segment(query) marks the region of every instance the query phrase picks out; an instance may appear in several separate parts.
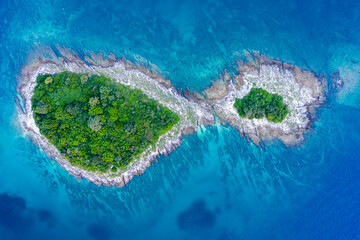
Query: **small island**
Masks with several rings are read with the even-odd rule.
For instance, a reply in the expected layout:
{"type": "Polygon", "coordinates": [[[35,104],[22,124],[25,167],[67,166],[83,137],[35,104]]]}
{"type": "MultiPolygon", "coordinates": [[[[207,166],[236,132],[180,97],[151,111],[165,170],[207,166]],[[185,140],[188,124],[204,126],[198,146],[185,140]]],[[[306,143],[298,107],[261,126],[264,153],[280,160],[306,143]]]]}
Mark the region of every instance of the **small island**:
{"type": "Polygon", "coordinates": [[[208,88],[203,91],[209,104],[213,106],[215,114],[220,120],[222,124],[229,124],[238,129],[241,136],[247,137],[249,141],[262,146],[272,142],[277,139],[287,146],[300,145],[304,140],[304,133],[308,130],[311,125],[315,115],[315,111],[325,100],[325,94],[327,87],[326,79],[322,77],[318,77],[313,73],[282,62],[270,59],[257,53],[245,55],[246,59],[237,61],[237,74],[230,74],[226,71],[208,88]]]}
{"type": "Polygon", "coordinates": [[[260,88],[251,88],[250,93],[243,98],[242,99],[236,98],[235,99],[234,107],[236,108],[239,115],[243,118],[254,119],[254,118],[259,119],[265,117],[268,121],[276,123],[282,122],[288,113],[288,107],[282,102],[283,98],[277,94],[271,94],[264,90],[260,88]]]}
{"type": "Polygon", "coordinates": [[[304,134],[309,128],[315,115],[315,111],[325,100],[326,79],[317,77],[311,72],[256,54],[243,61],[239,61],[236,74],[223,73],[219,79],[201,93],[175,89],[170,81],[142,66],[117,58],[113,55],[105,56],[92,54],[82,58],[68,49],[59,47],[58,52],[42,49],[30,57],[29,64],[22,68],[18,89],[21,98],[17,98],[17,119],[25,136],[28,136],[43,149],[48,156],[53,158],[70,173],[79,178],[85,178],[98,185],[115,186],[122,187],[136,175],[142,174],[155,158],[161,154],[166,155],[180,145],[182,136],[193,132],[215,123],[218,118],[223,125],[229,124],[239,130],[241,136],[245,136],[249,141],[262,146],[266,143],[278,139],[287,146],[299,145],[304,139],[304,134]]]}

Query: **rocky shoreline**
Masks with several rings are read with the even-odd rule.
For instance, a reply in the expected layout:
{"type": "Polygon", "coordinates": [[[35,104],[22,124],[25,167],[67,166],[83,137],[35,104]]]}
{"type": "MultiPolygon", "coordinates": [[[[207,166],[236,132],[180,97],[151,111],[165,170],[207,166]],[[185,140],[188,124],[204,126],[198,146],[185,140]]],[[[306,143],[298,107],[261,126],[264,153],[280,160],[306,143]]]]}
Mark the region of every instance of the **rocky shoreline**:
{"type": "Polygon", "coordinates": [[[293,66],[258,55],[245,61],[238,61],[238,74],[231,77],[225,70],[220,79],[201,93],[184,91],[180,91],[173,87],[170,81],[140,65],[135,65],[128,61],[116,58],[113,54],[106,56],[92,54],[81,59],[78,55],[65,48],[58,48],[60,55],[49,49],[35,53],[30,59],[29,64],[22,69],[17,90],[24,101],[24,107],[21,106],[21,100],[17,99],[19,124],[27,135],[44,150],[48,157],[53,158],[72,175],[79,178],[83,177],[98,185],[115,186],[122,187],[136,175],[141,175],[151,163],[154,158],[162,154],[167,155],[181,144],[182,135],[194,132],[202,125],[210,125],[215,123],[215,114],[223,124],[229,124],[239,130],[241,136],[245,136],[259,146],[266,142],[278,139],[288,146],[300,144],[304,139],[303,134],[310,126],[316,108],[325,101],[326,79],[319,79],[312,73],[293,66]],[[150,147],[128,165],[126,169],[113,173],[109,169],[107,173],[90,172],[70,164],[48,140],[40,134],[39,128],[36,126],[31,108],[31,100],[38,75],[47,73],[52,74],[67,71],[85,74],[98,74],[114,79],[118,82],[141,90],[146,94],[179,115],[180,121],[171,130],[160,137],[156,145],[150,147]],[[284,96],[284,101],[289,107],[290,113],[282,123],[273,124],[264,119],[247,120],[239,117],[233,105],[236,97],[241,98],[247,94],[253,86],[261,87],[269,92],[284,96]]]}

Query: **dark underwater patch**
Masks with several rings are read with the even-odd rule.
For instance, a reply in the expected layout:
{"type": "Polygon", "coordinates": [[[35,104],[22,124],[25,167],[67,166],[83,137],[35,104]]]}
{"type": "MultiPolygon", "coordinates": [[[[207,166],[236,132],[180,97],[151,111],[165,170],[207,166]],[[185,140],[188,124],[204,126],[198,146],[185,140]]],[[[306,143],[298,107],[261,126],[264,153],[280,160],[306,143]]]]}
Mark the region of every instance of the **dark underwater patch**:
{"type": "Polygon", "coordinates": [[[3,228],[6,232],[10,234],[20,235],[24,236],[24,234],[30,232],[31,228],[38,223],[47,223],[48,226],[54,226],[55,219],[51,211],[43,209],[36,209],[28,208],[26,204],[26,200],[24,198],[17,196],[13,196],[6,193],[0,193],[0,228],[3,228]]]}
{"type": "Polygon", "coordinates": [[[98,224],[90,224],[86,229],[87,232],[89,236],[91,236],[92,239],[97,240],[107,240],[111,238],[111,235],[107,226],[98,224]]]}
{"type": "Polygon", "coordinates": [[[23,198],[15,196],[11,196],[3,192],[0,196],[0,225],[7,230],[15,232],[20,231],[28,231],[34,222],[34,219],[30,215],[27,208],[25,200],[23,198]]]}
{"type": "Polygon", "coordinates": [[[211,210],[207,209],[205,201],[202,199],[198,200],[197,200],[190,205],[189,208],[182,212],[177,216],[177,222],[178,226],[181,230],[189,232],[193,232],[207,228],[210,228],[214,226],[216,221],[216,215],[211,210]]]}

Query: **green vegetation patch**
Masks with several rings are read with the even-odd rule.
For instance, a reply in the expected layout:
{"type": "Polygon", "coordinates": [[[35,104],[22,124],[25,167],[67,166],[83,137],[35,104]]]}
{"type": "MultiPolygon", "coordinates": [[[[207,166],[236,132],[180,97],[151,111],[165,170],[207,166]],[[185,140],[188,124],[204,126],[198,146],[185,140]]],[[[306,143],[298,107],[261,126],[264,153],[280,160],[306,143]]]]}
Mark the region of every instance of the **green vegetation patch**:
{"type": "Polygon", "coordinates": [[[112,172],[127,165],[147,148],[156,143],[161,135],[168,131],[179,121],[179,117],[174,113],[154,100],[149,98],[138,89],[133,90],[128,87],[103,76],[92,75],[91,76],[66,72],[52,75],[39,75],[32,100],[32,107],[36,124],[42,133],[60,152],[66,156],[70,163],[91,171],[106,171],[112,167],[112,172]]]}
{"type": "Polygon", "coordinates": [[[271,122],[277,123],[282,122],[288,113],[288,107],[282,102],[283,98],[277,94],[272,94],[260,88],[252,88],[249,94],[242,99],[236,98],[234,106],[237,110],[240,117],[251,119],[260,119],[265,116],[271,122]]]}

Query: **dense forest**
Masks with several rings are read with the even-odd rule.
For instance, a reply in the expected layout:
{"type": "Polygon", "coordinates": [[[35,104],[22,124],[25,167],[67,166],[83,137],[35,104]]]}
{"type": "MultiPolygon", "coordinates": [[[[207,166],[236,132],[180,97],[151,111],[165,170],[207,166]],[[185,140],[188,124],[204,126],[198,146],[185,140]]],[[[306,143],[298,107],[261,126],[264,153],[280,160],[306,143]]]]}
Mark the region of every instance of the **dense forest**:
{"type": "Polygon", "coordinates": [[[110,169],[114,171],[127,165],[137,156],[152,144],[156,143],[161,135],[168,131],[179,121],[179,117],[174,113],[154,100],[149,98],[139,90],[123,85],[103,76],[79,74],[66,72],[52,75],[39,75],[32,100],[32,105],[35,121],[41,132],[71,163],[91,171],[106,171],[110,169]]]}
{"type": "Polygon", "coordinates": [[[276,123],[282,122],[288,113],[288,109],[286,105],[282,102],[283,98],[277,94],[272,94],[260,88],[251,88],[250,93],[241,99],[237,98],[236,97],[234,107],[236,108],[239,115],[244,118],[252,119],[256,118],[257,119],[263,118],[264,116],[270,121],[276,123]]]}

